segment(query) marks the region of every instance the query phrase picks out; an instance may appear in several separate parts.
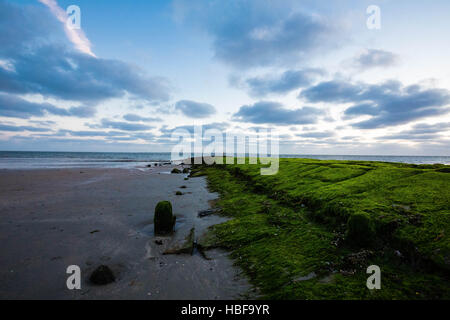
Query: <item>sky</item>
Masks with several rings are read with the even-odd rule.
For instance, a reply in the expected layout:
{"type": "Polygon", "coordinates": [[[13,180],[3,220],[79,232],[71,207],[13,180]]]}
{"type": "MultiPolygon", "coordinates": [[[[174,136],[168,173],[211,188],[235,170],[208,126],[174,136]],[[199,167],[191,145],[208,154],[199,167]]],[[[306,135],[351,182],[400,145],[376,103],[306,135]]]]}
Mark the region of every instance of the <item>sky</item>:
{"type": "Polygon", "coordinates": [[[264,129],[276,131],[280,137],[280,154],[409,155],[435,155],[450,156],[450,88],[449,1],[381,0],[290,1],[248,0],[237,1],[175,0],[129,1],[99,0],[26,0],[0,1],[0,150],[39,151],[170,152],[172,147],[171,133],[178,128],[190,129],[196,124],[226,132],[246,133],[264,129]],[[67,24],[67,8],[74,5],[80,9],[80,16],[70,14],[79,23],[80,29],[67,24]],[[368,8],[375,5],[379,10],[378,21],[368,8]],[[367,21],[380,23],[377,29],[367,21]]]}

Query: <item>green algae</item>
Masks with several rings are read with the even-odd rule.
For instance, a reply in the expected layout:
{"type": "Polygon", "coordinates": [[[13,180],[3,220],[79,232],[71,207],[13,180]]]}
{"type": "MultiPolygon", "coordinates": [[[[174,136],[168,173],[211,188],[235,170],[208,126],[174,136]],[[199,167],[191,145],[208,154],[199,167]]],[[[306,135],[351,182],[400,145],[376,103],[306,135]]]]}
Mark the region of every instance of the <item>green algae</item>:
{"type": "Polygon", "coordinates": [[[201,166],[193,171],[192,176],[206,175],[211,189],[220,193],[220,199],[217,204],[224,215],[232,217],[230,221],[212,227],[210,233],[202,239],[202,247],[222,247],[231,250],[232,256],[266,298],[291,299],[434,299],[449,298],[450,288],[447,275],[449,260],[449,226],[450,176],[443,165],[421,166],[379,162],[325,161],[302,159],[280,159],[280,170],[275,176],[260,176],[260,165],[227,165],[201,166]],[[382,271],[382,290],[368,290],[365,284],[368,276],[364,269],[371,264],[378,264],[382,271]],[[344,257],[369,247],[375,253],[360,265],[347,265],[344,257]]]}

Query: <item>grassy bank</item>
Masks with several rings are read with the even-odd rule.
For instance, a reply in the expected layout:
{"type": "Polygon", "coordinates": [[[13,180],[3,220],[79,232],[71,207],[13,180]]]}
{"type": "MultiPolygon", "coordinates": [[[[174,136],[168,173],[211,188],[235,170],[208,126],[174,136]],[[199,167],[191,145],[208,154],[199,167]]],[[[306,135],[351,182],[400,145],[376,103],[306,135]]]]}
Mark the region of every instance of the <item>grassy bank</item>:
{"type": "Polygon", "coordinates": [[[205,247],[224,247],[232,251],[232,255],[265,297],[287,299],[358,299],[362,298],[401,299],[409,298],[428,299],[450,298],[450,287],[447,275],[450,263],[450,175],[448,165],[420,166],[389,163],[345,161],[325,161],[301,159],[281,159],[278,175],[262,176],[257,165],[247,165],[205,166],[197,168],[196,174],[206,174],[211,189],[220,193],[219,205],[223,214],[235,218],[227,222],[213,227],[211,232],[199,243],[205,247]],[[380,265],[382,273],[382,290],[368,290],[366,286],[366,267],[372,264],[380,265]]]}

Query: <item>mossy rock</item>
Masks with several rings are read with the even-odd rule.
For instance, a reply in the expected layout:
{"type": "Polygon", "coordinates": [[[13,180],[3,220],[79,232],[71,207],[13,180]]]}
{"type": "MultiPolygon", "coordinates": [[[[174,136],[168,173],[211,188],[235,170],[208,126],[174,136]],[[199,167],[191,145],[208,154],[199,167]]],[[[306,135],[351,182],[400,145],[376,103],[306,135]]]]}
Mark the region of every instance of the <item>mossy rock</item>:
{"type": "Polygon", "coordinates": [[[358,246],[371,246],[375,241],[376,234],[374,225],[370,218],[363,214],[355,214],[350,216],[347,222],[347,230],[346,239],[350,242],[358,246]]]}
{"type": "Polygon", "coordinates": [[[182,173],[189,173],[189,168],[184,168],[182,171],[182,173]]]}
{"type": "Polygon", "coordinates": [[[177,196],[182,195],[184,194],[180,191],[176,191],[176,195],[179,195],[177,196]]]}
{"type": "Polygon", "coordinates": [[[157,204],[155,209],[154,222],[154,228],[155,234],[167,234],[172,232],[175,224],[176,218],[172,212],[172,204],[168,201],[162,201],[157,204]]]}
{"type": "Polygon", "coordinates": [[[171,172],[173,174],[178,174],[182,172],[178,169],[178,168],[174,168],[171,172]]]}

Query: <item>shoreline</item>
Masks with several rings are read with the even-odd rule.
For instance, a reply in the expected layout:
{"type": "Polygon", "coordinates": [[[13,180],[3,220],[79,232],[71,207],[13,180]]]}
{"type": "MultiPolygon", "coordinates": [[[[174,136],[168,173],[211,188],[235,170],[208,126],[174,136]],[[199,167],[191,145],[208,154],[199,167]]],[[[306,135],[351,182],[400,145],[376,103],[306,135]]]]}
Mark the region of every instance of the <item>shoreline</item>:
{"type": "Polygon", "coordinates": [[[104,169],[98,168],[18,170],[0,170],[0,239],[2,243],[0,266],[0,298],[5,299],[235,299],[247,295],[251,288],[239,269],[233,266],[227,252],[219,249],[208,251],[208,261],[198,251],[193,254],[165,255],[164,251],[179,244],[194,226],[198,237],[210,226],[228,220],[215,215],[199,218],[197,212],[210,208],[210,201],[215,200],[217,195],[208,191],[204,177],[185,180],[186,174],[167,174],[175,166],[166,165],[153,168],[129,169],[104,169]],[[171,200],[177,220],[174,235],[165,237],[153,237],[153,212],[157,202],[162,200],[171,200]],[[117,281],[105,286],[94,286],[89,283],[88,278],[93,269],[102,263],[108,265],[116,275],[117,281]],[[70,265],[78,265],[81,269],[81,290],[67,290],[66,285],[66,268],[70,265]],[[175,195],[176,190],[182,190],[184,194],[180,196],[175,195]]]}
{"type": "MultiPolygon", "coordinates": [[[[184,159],[169,160],[171,157],[171,153],[129,153],[124,152],[120,153],[112,152],[36,152],[0,151],[0,170],[31,170],[54,169],[65,169],[110,168],[127,169],[144,168],[149,164],[153,166],[155,164],[180,164],[184,159]]],[[[450,165],[450,156],[394,156],[372,155],[286,155],[280,154],[279,159],[329,160],[344,161],[363,161],[393,163],[399,163],[419,165],[430,165],[437,164],[450,165]]]]}

